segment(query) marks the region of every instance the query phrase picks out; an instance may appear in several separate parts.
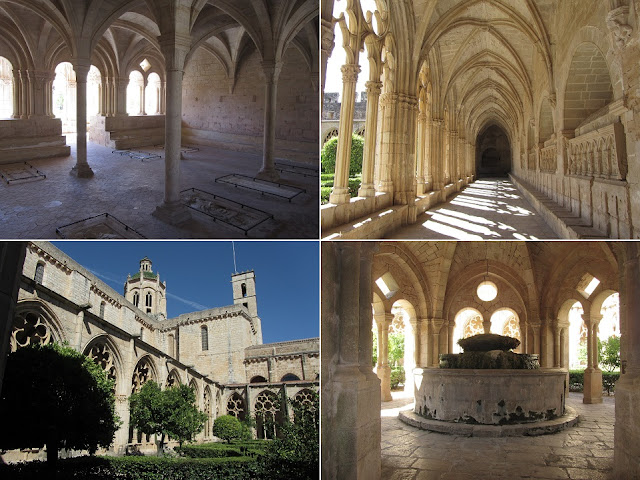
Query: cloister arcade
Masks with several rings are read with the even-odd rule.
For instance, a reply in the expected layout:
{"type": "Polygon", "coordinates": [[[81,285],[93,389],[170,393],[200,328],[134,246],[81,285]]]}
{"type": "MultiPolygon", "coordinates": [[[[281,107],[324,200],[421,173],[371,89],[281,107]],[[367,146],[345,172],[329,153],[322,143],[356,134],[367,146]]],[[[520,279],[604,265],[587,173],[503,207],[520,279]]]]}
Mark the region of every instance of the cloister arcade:
{"type": "Polygon", "coordinates": [[[542,369],[560,370],[568,373],[581,337],[585,339],[584,388],[582,402],[587,405],[601,403],[603,399],[602,370],[598,360],[598,337],[620,336],[622,368],[615,392],[615,471],[618,478],[633,478],[639,467],[632,445],[640,436],[640,425],[627,416],[637,399],[638,358],[638,305],[634,293],[640,280],[638,273],[639,256],[636,243],[571,242],[323,242],[323,253],[322,334],[323,376],[322,409],[332,413],[323,416],[323,471],[328,479],[337,474],[341,478],[379,478],[380,445],[363,439],[380,438],[379,400],[391,400],[384,359],[379,362],[375,374],[371,369],[371,312],[378,328],[378,358],[383,357],[386,333],[400,305],[406,314],[412,335],[410,356],[413,364],[420,369],[439,368],[439,354],[458,352],[456,340],[477,333],[505,333],[521,339],[519,352],[538,354],[542,369]],[[353,410],[334,409],[335,405],[344,405],[346,394],[353,410]],[[482,289],[488,282],[495,286],[493,296],[482,289]],[[346,443],[339,440],[353,436],[361,440],[346,443]],[[347,461],[358,457],[358,464],[347,461]],[[339,293],[330,296],[328,289],[339,293]]]}
{"type": "Polygon", "coordinates": [[[328,1],[322,6],[322,87],[342,76],[339,139],[335,180],[329,203],[321,209],[323,237],[359,239],[386,237],[404,226],[414,224],[423,213],[444,202],[481,177],[506,177],[559,238],[635,238],[640,212],[629,198],[637,195],[636,166],[630,160],[636,152],[637,110],[638,6],[634,0],[581,1],[579,18],[572,2],[527,1],[499,2],[489,5],[485,0],[439,0],[435,2],[391,2],[387,0],[351,0],[344,2],[328,1]],[[367,108],[361,190],[355,198],[349,197],[347,179],[353,115],[354,95],[366,88],[367,108]],[[340,68],[327,62],[336,51],[345,58],[340,68]]]}

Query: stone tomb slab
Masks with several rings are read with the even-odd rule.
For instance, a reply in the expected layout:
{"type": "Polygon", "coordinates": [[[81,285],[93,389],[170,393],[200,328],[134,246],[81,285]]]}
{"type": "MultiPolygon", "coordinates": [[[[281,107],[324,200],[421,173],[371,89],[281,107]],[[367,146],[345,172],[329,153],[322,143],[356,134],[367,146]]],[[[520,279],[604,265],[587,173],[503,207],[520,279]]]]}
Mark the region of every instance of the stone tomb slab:
{"type": "Polygon", "coordinates": [[[243,231],[246,237],[249,231],[266,221],[275,217],[272,214],[214,194],[194,188],[181,191],[181,197],[184,204],[191,209],[201,213],[211,218],[215,222],[219,221],[243,231]]]}
{"type": "Polygon", "coordinates": [[[279,171],[285,173],[289,173],[301,175],[305,177],[318,177],[319,173],[317,168],[297,165],[287,163],[279,162],[275,162],[275,168],[279,171]]]}
{"type": "Polygon", "coordinates": [[[30,164],[26,162],[9,164],[0,166],[0,176],[8,185],[36,180],[46,179],[46,175],[30,164]]]}
{"type": "Polygon", "coordinates": [[[56,233],[60,238],[89,239],[145,239],[146,237],[108,213],[105,213],[90,217],[56,228],[56,233]]]}
{"type": "Polygon", "coordinates": [[[286,198],[290,203],[293,198],[299,195],[306,192],[306,190],[288,185],[255,178],[239,174],[232,174],[216,178],[216,183],[226,183],[236,187],[240,187],[259,192],[263,195],[267,194],[281,198],[286,198]]]}

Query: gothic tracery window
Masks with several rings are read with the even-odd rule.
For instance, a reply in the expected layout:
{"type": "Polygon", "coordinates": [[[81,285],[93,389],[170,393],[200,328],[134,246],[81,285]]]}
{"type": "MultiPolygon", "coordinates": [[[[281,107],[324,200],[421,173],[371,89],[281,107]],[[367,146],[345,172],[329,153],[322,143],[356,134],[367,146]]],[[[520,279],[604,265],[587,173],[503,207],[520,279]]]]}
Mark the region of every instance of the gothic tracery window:
{"type": "Polygon", "coordinates": [[[11,352],[15,352],[19,348],[34,344],[48,344],[54,341],[50,328],[46,321],[42,315],[32,311],[19,313],[14,321],[12,333],[10,342],[11,352]]]}
{"type": "Polygon", "coordinates": [[[265,390],[259,394],[256,400],[254,409],[256,418],[256,425],[257,435],[259,439],[275,439],[278,433],[278,426],[282,421],[282,416],[280,410],[280,401],[278,397],[275,393],[265,390]]]}
{"type": "Polygon", "coordinates": [[[170,388],[181,384],[178,374],[174,369],[169,375],[167,378],[167,385],[166,383],[167,388],[170,388]]]}
{"type": "Polygon", "coordinates": [[[114,391],[117,380],[116,370],[113,353],[107,344],[103,342],[97,342],[92,346],[87,355],[90,358],[96,363],[101,366],[106,373],[108,378],[114,381],[114,391]]]}
{"type": "Polygon", "coordinates": [[[146,358],[138,362],[134,371],[132,378],[132,393],[136,393],[139,392],[143,385],[148,381],[153,379],[153,376],[150,365],[146,358]]]}
{"type": "Polygon", "coordinates": [[[13,91],[14,87],[13,80],[13,65],[5,58],[0,56],[0,118],[9,118],[16,112],[13,112],[13,97],[14,93],[13,91]]]}
{"type": "Polygon", "coordinates": [[[212,426],[211,421],[211,392],[208,386],[204,390],[203,402],[204,408],[204,412],[207,418],[206,418],[204,430],[205,436],[206,437],[210,435],[212,426]]]}
{"type": "Polygon", "coordinates": [[[227,402],[227,414],[232,415],[241,420],[245,418],[246,409],[244,400],[240,394],[237,392],[230,396],[227,402]]]}

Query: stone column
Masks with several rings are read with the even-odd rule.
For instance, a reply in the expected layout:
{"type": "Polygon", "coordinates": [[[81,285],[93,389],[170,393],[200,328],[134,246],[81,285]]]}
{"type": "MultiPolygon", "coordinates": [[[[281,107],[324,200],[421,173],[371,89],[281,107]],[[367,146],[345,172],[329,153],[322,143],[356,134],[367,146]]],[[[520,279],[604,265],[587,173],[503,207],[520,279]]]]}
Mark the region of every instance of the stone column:
{"type": "Polygon", "coordinates": [[[562,363],[561,354],[561,332],[562,328],[557,323],[554,332],[554,368],[560,368],[562,363]]]}
{"type": "Polygon", "coordinates": [[[540,347],[540,325],[532,325],[533,337],[533,353],[539,355],[540,361],[542,361],[542,357],[540,347]]]}
{"type": "Polygon", "coordinates": [[[363,197],[370,197],[375,196],[374,179],[374,169],[378,112],[380,93],[381,95],[382,82],[369,81],[365,84],[367,89],[367,103],[366,112],[365,135],[363,157],[362,184],[358,192],[358,196],[363,197]]]}
{"type": "Polygon", "coordinates": [[[79,351],[81,350],[82,342],[82,338],[84,318],[85,311],[82,310],[77,313],[76,317],[75,336],[75,341],[74,348],[79,351]]]}
{"type": "Polygon", "coordinates": [[[87,94],[87,76],[91,65],[89,60],[81,60],[79,59],[75,61],[74,68],[76,75],[76,121],[77,139],[76,164],[70,172],[80,178],[92,178],[94,174],[87,161],[87,130],[86,126],[87,106],[86,98],[87,94]]]}
{"type": "Polygon", "coordinates": [[[324,362],[321,370],[322,402],[322,479],[369,480],[379,480],[381,471],[380,444],[380,382],[371,369],[371,310],[372,288],[371,267],[373,252],[377,245],[373,243],[347,242],[323,242],[321,255],[323,276],[332,280],[322,282],[321,354],[324,362]]]}
{"type": "Polygon", "coordinates": [[[439,342],[439,334],[440,330],[444,323],[444,320],[440,318],[434,318],[431,320],[432,330],[432,353],[431,362],[430,366],[435,367],[439,367],[439,355],[440,351],[439,342]]]}
{"type": "Polygon", "coordinates": [[[389,327],[393,321],[394,315],[389,313],[374,315],[378,330],[378,353],[377,374],[381,384],[381,397],[383,402],[391,401],[392,399],[390,391],[390,366],[388,362],[388,339],[389,327]]]}
{"type": "Polygon", "coordinates": [[[430,163],[432,172],[433,190],[436,191],[442,191],[445,187],[443,168],[442,162],[443,162],[442,154],[443,150],[442,131],[442,120],[434,118],[431,124],[431,146],[430,163]]]}
{"type": "Polygon", "coordinates": [[[124,116],[128,115],[127,110],[127,88],[129,83],[129,79],[120,77],[115,80],[115,86],[117,90],[116,99],[116,107],[115,114],[119,116],[124,116]]]}
{"type": "Polygon", "coordinates": [[[279,175],[274,166],[274,153],[275,135],[277,104],[276,100],[277,96],[277,86],[278,78],[282,68],[282,63],[273,61],[266,61],[261,64],[263,73],[265,78],[265,95],[264,118],[263,151],[263,161],[262,166],[256,177],[264,180],[275,181],[279,181],[279,175]]]}
{"type": "Polygon", "coordinates": [[[326,69],[329,56],[330,57],[335,46],[335,41],[334,26],[333,22],[323,18],[321,21],[321,94],[324,95],[326,76],[326,69]]]}
{"type": "Polygon", "coordinates": [[[376,192],[393,193],[394,187],[392,177],[393,159],[395,155],[394,145],[389,141],[385,141],[384,136],[388,137],[390,133],[396,128],[394,104],[397,102],[398,96],[392,93],[383,93],[380,98],[380,117],[377,140],[377,162],[375,166],[376,173],[375,178],[376,188],[376,192]]]}
{"type": "Polygon", "coordinates": [[[177,225],[181,224],[190,219],[189,211],[180,201],[181,178],[180,161],[182,114],[182,89],[184,62],[190,45],[190,37],[182,36],[174,33],[167,36],[162,36],[160,41],[166,63],[167,94],[167,108],[165,122],[165,190],[163,203],[155,209],[153,215],[170,224],[177,225]]]}
{"type": "Polygon", "coordinates": [[[419,365],[420,361],[420,339],[419,324],[417,318],[410,318],[409,322],[413,336],[413,343],[412,362],[409,366],[406,361],[407,357],[405,353],[405,384],[404,391],[408,394],[413,394],[414,390],[414,378],[413,369],[419,365]]]}
{"type": "Polygon", "coordinates": [[[425,169],[426,161],[426,142],[427,130],[426,126],[427,122],[427,114],[424,112],[419,112],[417,120],[416,159],[416,193],[418,196],[423,195],[426,191],[425,169]]]}
{"type": "Polygon", "coordinates": [[[587,367],[584,371],[584,392],[583,403],[587,404],[602,403],[602,372],[598,366],[597,334],[598,330],[597,324],[603,316],[591,316],[585,312],[582,317],[587,327],[587,367]]]}
{"type": "Polygon", "coordinates": [[[19,70],[13,69],[13,113],[12,118],[17,119],[21,118],[21,99],[20,74],[19,70]]]}
{"type": "Polygon", "coordinates": [[[166,82],[162,81],[161,80],[161,85],[159,94],[160,96],[160,102],[159,113],[164,115],[166,112],[166,82]]]}
{"type": "Polygon", "coordinates": [[[19,82],[17,86],[20,90],[20,119],[28,119],[28,95],[27,74],[27,70],[19,70],[19,82]]]}
{"type": "Polygon", "coordinates": [[[141,104],[140,109],[141,115],[147,115],[146,108],[146,84],[147,82],[145,78],[143,78],[143,82],[141,88],[141,104]]]}
{"type": "Polygon", "coordinates": [[[621,355],[622,363],[620,379],[616,382],[615,401],[614,460],[614,478],[629,480],[640,477],[640,430],[640,417],[637,413],[640,402],[640,296],[636,293],[640,291],[640,267],[638,246],[637,242],[629,242],[624,244],[624,258],[619,260],[621,335],[621,355]]]}
{"type": "Polygon", "coordinates": [[[336,166],[334,180],[334,186],[330,195],[329,202],[333,204],[342,204],[350,202],[350,196],[348,188],[348,183],[352,138],[352,134],[355,100],[357,77],[361,70],[360,66],[356,64],[346,64],[341,67],[343,83],[343,88],[339,127],[338,142],[336,156],[336,166]]]}

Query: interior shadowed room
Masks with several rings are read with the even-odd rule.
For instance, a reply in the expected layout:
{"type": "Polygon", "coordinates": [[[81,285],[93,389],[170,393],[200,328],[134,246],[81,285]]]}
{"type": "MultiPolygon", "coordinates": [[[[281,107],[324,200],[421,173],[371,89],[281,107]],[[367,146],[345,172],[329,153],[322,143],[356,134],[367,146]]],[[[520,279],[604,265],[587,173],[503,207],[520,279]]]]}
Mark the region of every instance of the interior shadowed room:
{"type": "Polygon", "coordinates": [[[634,411],[640,399],[640,302],[635,292],[640,286],[640,245],[636,242],[542,242],[538,241],[444,242],[323,242],[322,246],[321,367],[322,409],[322,479],[336,479],[634,479],[640,477],[640,423],[634,411]]]}
{"type": "Polygon", "coordinates": [[[314,0],[267,1],[263,2],[216,0],[1,0],[0,5],[0,180],[0,225],[6,238],[318,238],[318,2],[314,0]]]}

